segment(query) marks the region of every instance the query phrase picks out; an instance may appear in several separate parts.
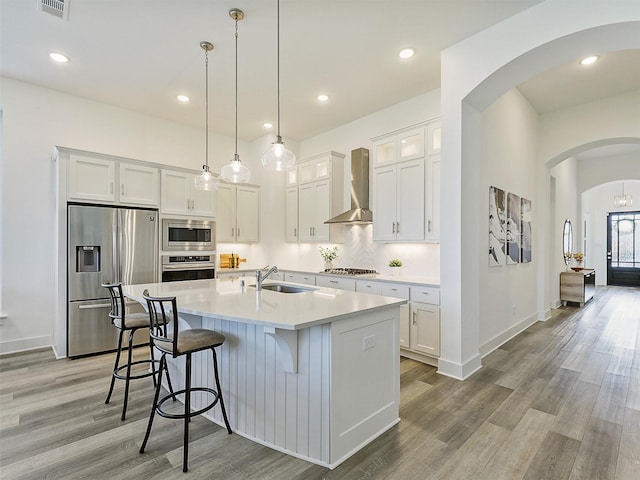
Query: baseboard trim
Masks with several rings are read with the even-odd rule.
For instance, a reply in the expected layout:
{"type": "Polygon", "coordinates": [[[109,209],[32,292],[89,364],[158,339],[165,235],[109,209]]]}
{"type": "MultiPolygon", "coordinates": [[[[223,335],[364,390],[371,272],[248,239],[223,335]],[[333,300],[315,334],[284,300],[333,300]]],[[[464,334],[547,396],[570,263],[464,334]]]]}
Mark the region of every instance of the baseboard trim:
{"type": "Polygon", "coordinates": [[[533,314],[505,330],[480,346],[480,353],[481,357],[484,357],[492,352],[537,322],[537,314],[533,314]]]}
{"type": "Polygon", "coordinates": [[[438,368],[437,373],[459,380],[464,380],[480,369],[482,368],[481,357],[479,354],[474,356],[470,359],[463,363],[454,362],[441,358],[438,361],[438,368]]]}
{"type": "Polygon", "coordinates": [[[4,341],[0,342],[0,355],[2,355],[21,352],[38,349],[45,347],[52,347],[52,338],[49,334],[45,336],[36,337],[14,340],[4,341]]]}

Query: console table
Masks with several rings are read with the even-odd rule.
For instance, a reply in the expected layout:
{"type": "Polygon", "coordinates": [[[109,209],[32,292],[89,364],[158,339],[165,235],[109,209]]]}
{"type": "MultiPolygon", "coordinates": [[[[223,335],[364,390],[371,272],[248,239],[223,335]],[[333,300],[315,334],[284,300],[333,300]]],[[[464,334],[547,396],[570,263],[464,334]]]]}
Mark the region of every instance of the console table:
{"type": "Polygon", "coordinates": [[[560,273],[560,299],[565,306],[569,302],[574,302],[579,303],[581,308],[589,300],[593,297],[595,290],[595,269],[584,269],[579,271],[569,271],[560,273]]]}

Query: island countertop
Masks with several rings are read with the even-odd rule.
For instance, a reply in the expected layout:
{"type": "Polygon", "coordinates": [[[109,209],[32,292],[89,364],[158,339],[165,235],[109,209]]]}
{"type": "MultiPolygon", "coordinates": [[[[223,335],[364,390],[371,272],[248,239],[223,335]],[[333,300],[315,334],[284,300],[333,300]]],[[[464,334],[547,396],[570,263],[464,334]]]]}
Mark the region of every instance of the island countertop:
{"type": "MultiPolygon", "coordinates": [[[[151,296],[166,297],[176,296],[178,310],[184,313],[287,330],[299,330],[349,317],[354,314],[406,303],[404,299],[312,286],[300,285],[311,290],[298,293],[282,293],[263,289],[259,292],[252,285],[256,284],[254,277],[230,278],[130,285],[123,285],[123,295],[144,304],[143,292],[146,288],[151,296]]],[[[286,282],[271,282],[267,280],[263,285],[286,282]]]]}

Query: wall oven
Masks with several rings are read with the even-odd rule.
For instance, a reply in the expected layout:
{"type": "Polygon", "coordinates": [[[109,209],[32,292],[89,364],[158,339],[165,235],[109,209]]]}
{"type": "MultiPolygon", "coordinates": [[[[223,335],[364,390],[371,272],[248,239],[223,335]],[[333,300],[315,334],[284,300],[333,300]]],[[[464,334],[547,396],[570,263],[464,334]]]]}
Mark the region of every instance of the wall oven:
{"type": "Polygon", "coordinates": [[[215,222],[211,221],[201,220],[163,219],[162,224],[162,245],[164,251],[192,251],[215,250],[215,222]]]}
{"type": "Polygon", "coordinates": [[[211,279],[215,278],[215,254],[210,255],[178,256],[162,255],[162,282],[169,282],[204,279],[211,279]]]}

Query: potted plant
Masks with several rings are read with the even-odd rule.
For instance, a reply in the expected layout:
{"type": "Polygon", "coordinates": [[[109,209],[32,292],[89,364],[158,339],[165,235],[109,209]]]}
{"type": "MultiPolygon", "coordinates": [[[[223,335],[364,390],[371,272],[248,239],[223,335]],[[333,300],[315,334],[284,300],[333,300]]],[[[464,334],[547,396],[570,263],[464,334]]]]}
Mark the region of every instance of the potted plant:
{"type": "Polygon", "coordinates": [[[332,261],[336,259],[338,255],[338,246],[331,247],[333,248],[328,247],[324,247],[320,246],[318,249],[321,255],[325,262],[324,268],[327,270],[333,268],[332,261]]]}
{"type": "Polygon", "coordinates": [[[399,275],[400,269],[403,265],[401,260],[397,259],[393,259],[389,261],[389,267],[391,267],[391,274],[394,275],[399,275]]]}

